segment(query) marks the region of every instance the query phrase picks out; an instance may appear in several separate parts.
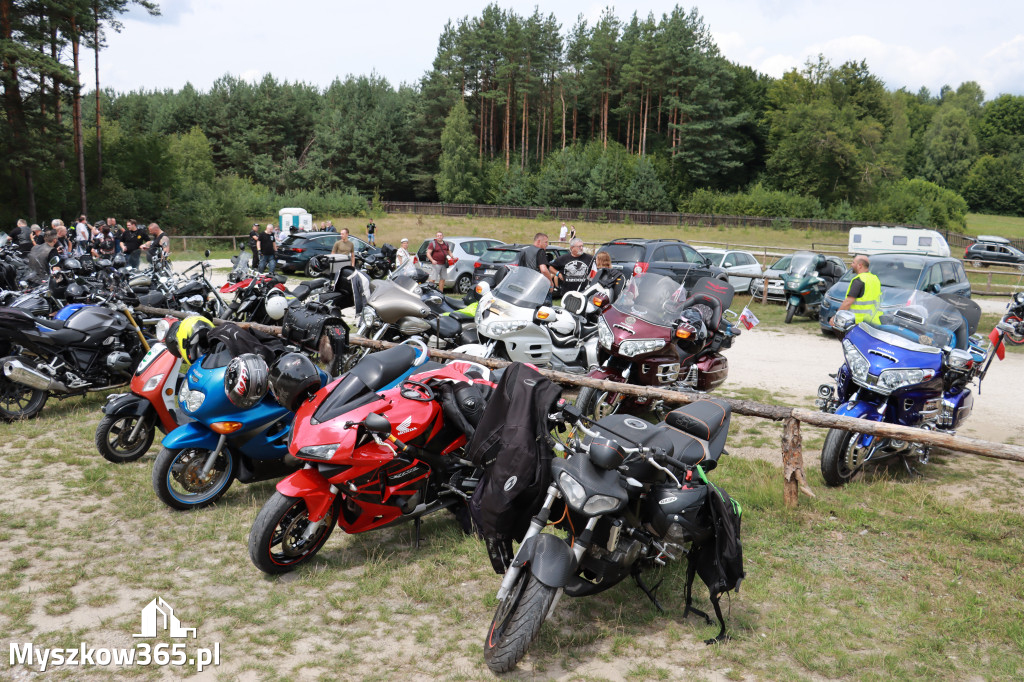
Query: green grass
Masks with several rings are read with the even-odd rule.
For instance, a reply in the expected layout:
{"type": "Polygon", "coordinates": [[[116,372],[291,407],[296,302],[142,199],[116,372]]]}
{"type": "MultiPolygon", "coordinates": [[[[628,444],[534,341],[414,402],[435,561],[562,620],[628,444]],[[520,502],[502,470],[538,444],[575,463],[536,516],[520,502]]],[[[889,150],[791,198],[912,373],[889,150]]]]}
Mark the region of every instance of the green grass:
{"type": "Polygon", "coordinates": [[[967,216],[967,233],[971,235],[985,234],[1001,236],[1009,238],[1024,238],[1024,217],[989,215],[970,213],[967,216]]]}

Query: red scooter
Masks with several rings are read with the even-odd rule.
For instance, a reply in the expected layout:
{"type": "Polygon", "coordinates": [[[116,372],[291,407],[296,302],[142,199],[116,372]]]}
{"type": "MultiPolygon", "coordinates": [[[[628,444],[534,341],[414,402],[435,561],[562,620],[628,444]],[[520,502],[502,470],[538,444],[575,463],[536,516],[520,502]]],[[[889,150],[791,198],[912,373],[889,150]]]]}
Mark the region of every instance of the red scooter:
{"type": "Polygon", "coordinates": [[[166,318],[158,323],[157,336],[158,342],[153,344],[137,366],[130,383],[131,393],[110,395],[106,404],[101,408],[104,414],[97,427],[95,441],[100,454],[109,461],[119,463],[135,461],[144,455],[152,445],[157,427],[165,434],[177,428],[183,419],[177,404],[178,389],[184,377],[181,358],[172,354],[163,342],[170,323],[174,322],[175,318],[166,318]]]}
{"type": "Polygon", "coordinates": [[[338,524],[346,533],[360,533],[412,520],[416,523],[418,541],[420,520],[424,515],[449,508],[468,531],[468,502],[482,473],[460,454],[481,415],[492,385],[486,379],[489,370],[473,364],[423,365],[416,374],[409,374],[416,354],[413,346],[401,345],[369,355],[345,375],[309,397],[312,381],[279,369],[283,363],[303,364],[303,360],[284,356],[271,371],[271,388],[281,405],[297,409],[289,452],[307,465],[278,483],[276,492],[260,510],[249,537],[250,558],[257,567],[268,574],[286,573],[314,557],[338,524]],[[290,374],[289,386],[280,378],[290,374]]]}
{"type": "MultiPolygon", "coordinates": [[[[708,392],[721,385],[728,375],[728,361],[720,352],[730,347],[741,330],[726,319],[725,314],[733,299],[734,290],[730,284],[713,278],[701,278],[688,297],[684,295],[679,284],[667,276],[650,273],[641,273],[631,278],[614,304],[603,303],[605,307],[598,322],[598,335],[602,364],[587,375],[592,378],[672,390],[708,392]]],[[[668,412],[662,401],[588,388],[582,388],[575,404],[587,415],[596,420],[615,413],[668,412]]]]}

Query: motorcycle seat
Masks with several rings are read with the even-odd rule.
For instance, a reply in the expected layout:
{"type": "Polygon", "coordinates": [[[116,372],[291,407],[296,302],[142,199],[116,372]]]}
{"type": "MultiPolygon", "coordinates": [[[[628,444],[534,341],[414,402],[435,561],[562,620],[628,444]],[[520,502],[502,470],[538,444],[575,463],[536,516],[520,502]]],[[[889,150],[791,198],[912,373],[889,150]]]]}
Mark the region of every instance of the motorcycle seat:
{"type": "MultiPolygon", "coordinates": [[[[72,329],[67,329],[62,327],[47,332],[43,332],[43,336],[48,342],[63,345],[70,345],[82,342],[87,338],[84,332],[72,329]]],[[[50,328],[49,325],[41,325],[50,328]]]]}
{"type": "Polygon", "coordinates": [[[475,319],[473,315],[457,311],[452,311],[454,312],[448,313],[448,317],[449,317],[459,322],[471,322],[475,319]]]}
{"type": "Polygon", "coordinates": [[[375,391],[394,381],[408,370],[412,365],[417,355],[416,348],[410,345],[401,345],[369,354],[365,357],[349,371],[349,376],[357,377],[370,390],[375,391]]]}
{"type": "Polygon", "coordinates": [[[40,326],[53,330],[62,330],[65,326],[65,321],[52,319],[39,318],[35,318],[35,323],[40,326]]]}
{"type": "Polygon", "coordinates": [[[446,339],[456,338],[461,334],[462,326],[459,321],[454,319],[450,316],[442,316],[429,321],[431,329],[436,333],[438,337],[446,339]]]}
{"type": "Polygon", "coordinates": [[[717,399],[709,398],[685,405],[674,410],[667,415],[664,424],[668,427],[682,432],[708,442],[709,450],[717,455],[723,450],[728,433],[731,416],[731,409],[728,403],[717,399]]]}
{"type": "Polygon", "coordinates": [[[443,299],[445,304],[449,306],[455,310],[458,310],[466,306],[466,305],[462,300],[453,298],[444,294],[443,299]]]}
{"type": "Polygon", "coordinates": [[[304,299],[312,291],[324,285],[327,280],[323,278],[312,279],[301,283],[294,288],[291,293],[294,297],[300,300],[304,299]]]}

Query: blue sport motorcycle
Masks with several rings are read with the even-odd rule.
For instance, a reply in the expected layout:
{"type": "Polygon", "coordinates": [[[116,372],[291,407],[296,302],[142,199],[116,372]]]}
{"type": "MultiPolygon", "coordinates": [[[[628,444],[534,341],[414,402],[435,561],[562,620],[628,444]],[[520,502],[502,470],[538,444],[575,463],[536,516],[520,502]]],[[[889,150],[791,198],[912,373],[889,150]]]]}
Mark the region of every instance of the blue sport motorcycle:
{"type": "MultiPolygon", "coordinates": [[[[888,423],[952,433],[968,418],[974,405],[970,383],[985,376],[987,354],[980,337],[974,335],[981,313],[978,304],[959,296],[939,297],[919,291],[884,289],[882,313],[878,321],[855,324],[852,311],[839,311],[833,321],[834,328],[845,333],[842,343],[845,362],[834,376],[836,383],[820,385],[816,405],[825,412],[888,423]]],[[[899,458],[908,471],[913,471],[908,459],[912,457],[925,464],[930,450],[926,445],[830,428],[821,453],[821,471],[827,486],[845,485],[867,463],[899,458]]]]}
{"type": "MultiPolygon", "coordinates": [[[[179,394],[179,403],[184,414],[192,420],[167,434],[162,441],[162,448],[154,463],[152,483],[157,496],[172,509],[187,510],[207,506],[219,499],[236,479],[244,484],[285,476],[304,465],[287,452],[292,432],[294,413],[281,406],[269,392],[251,408],[241,409],[229,400],[225,385],[225,375],[232,356],[226,349],[202,355],[190,368],[179,394]]],[[[366,386],[367,394],[399,384],[427,359],[427,348],[420,343],[416,359],[400,377],[386,385],[366,386]]],[[[321,370],[321,387],[328,383],[330,377],[321,370]]]]}

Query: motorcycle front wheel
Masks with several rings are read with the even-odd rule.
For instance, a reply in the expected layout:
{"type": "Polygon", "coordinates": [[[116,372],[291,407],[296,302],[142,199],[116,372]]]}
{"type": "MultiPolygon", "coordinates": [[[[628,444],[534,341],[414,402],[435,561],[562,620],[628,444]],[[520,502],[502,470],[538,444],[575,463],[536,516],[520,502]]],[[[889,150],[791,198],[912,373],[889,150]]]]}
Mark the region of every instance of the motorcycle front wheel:
{"type": "MultiPolygon", "coordinates": [[[[1024,344],[1024,335],[1004,333],[1004,340],[1011,345],[1019,345],[1024,344]]],[[[1015,327],[1021,323],[1021,318],[1016,315],[1008,315],[1002,320],[1014,325],[1015,327]]]]}
{"type": "Polygon", "coordinates": [[[230,486],[234,479],[235,462],[230,450],[226,448],[222,449],[209,472],[204,476],[202,471],[211,450],[203,448],[170,449],[162,448],[155,461],[152,477],[153,487],[159,499],[172,508],[180,510],[190,510],[210,505],[220,498],[230,486]]]}
{"type": "Polygon", "coordinates": [[[785,323],[790,324],[797,310],[797,305],[790,303],[787,307],[785,318],[785,323]]]}
{"type": "MultiPolygon", "coordinates": [[[[47,391],[30,387],[10,380],[3,373],[0,367],[0,421],[9,422],[35,417],[43,408],[49,396],[47,391]]],[[[18,359],[24,364],[31,365],[31,360],[23,356],[14,356],[10,359],[18,359]]]]}
{"type": "Polygon", "coordinates": [[[105,415],[99,422],[95,436],[95,443],[100,454],[109,461],[117,464],[135,461],[143,456],[150,449],[155,437],[155,415],[150,412],[141,417],[135,414],[125,415],[105,415]],[[138,430],[134,439],[130,438],[138,425],[138,430]]]}
{"type": "Polygon", "coordinates": [[[857,447],[858,434],[838,429],[830,429],[826,437],[821,454],[821,471],[826,484],[831,487],[836,487],[846,484],[861,468],[864,463],[863,455],[866,448],[857,447]]]}
{"type": "Polygon", "coordinates": [[[596,420],[609,416],[618,412],[625,398],[620,394],[615,394],[595,388],[585,387],[580,390],[575,403],[584,415],[596,420]]]}
{"type": "Polygon", "coordinates": [[[558,590],[545,585],[532,575],[527,567],[523,567],[505,599],[499,604],[484,643],[484,657],[489,669],[495,673],[504,673],[512,670],[524,656],[530,644],[536,638],[558,590]]]}
{"type": "Polygon", "coordinates": [[[332,533],[337,522],[341,501],[340,496],[335,499],[321,525],[309,537],[305,537],[309,523],[308,510],[305,499],[287,496],[276,491],[258,513],[249,536],[249,553],[253,564],[263,572],[273,575],[280,574],[293,570],[316,555],[332,533]]]}

